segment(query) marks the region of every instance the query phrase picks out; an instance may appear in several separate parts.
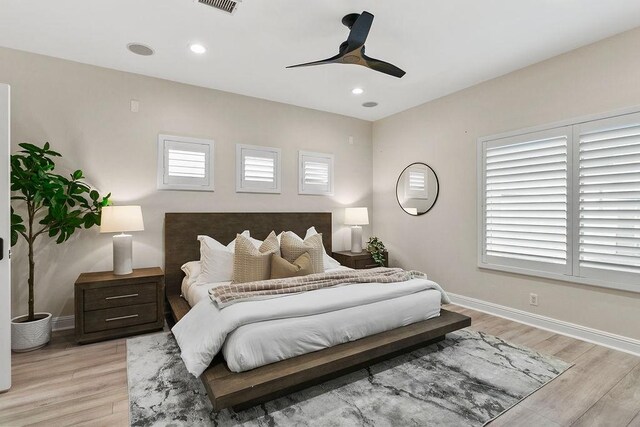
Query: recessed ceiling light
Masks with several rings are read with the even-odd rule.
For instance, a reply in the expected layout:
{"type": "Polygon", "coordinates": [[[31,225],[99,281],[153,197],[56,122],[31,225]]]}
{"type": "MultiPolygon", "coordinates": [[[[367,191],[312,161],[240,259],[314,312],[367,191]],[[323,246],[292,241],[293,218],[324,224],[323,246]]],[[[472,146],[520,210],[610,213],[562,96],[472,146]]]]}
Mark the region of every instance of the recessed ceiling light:
{"type": "Polygon", "coordinates": [[[374,107],[375,107],[379,104],[376,102],[366,102],[361,105],[364,107],[371,108],[374,107]]]}
{"type": "Polygon", "coordinates": [[[364,91],[362,88],[357,87],[353,89],[352,90],[352,94],[357,95],[359,95],[365,92],[364,91]]]}
{"type": "Polygon", "coordinates": [[[195,43],[197,44],[191,44],[190,46],[190,50],[194,53],[199,54],[203,54],[206,52],[206,48],[203,45],[199,44],[195,43]]]}
{"type": "Polygon", "coordinates": [[[143,56],[150,56],[154,54],[154,50],[149,47],[145,45],[138,43],[131,43],[127,45],[128,50],[135,54],[143,56]]]}

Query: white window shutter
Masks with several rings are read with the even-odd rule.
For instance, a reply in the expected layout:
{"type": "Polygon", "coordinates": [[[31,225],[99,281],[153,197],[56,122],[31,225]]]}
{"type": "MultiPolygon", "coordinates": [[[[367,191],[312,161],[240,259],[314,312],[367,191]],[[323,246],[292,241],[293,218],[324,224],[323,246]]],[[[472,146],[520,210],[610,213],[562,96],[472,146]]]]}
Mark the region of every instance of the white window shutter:
{"type": "Polygon", "coordinates": [[[590,278],[624,282],[634,281],[640,285],[640,113],[596,121],[576,126],[575,133],[578,144],[579,167],[578,172],[578,195],[579,217],[577,226],[578,240],[578,263],[580,276],[590,278]]]}
{"type": "Polygon", "coordinates": [[[280,156],[280,149],[276,148],[237,144],[236,149],[236,192],[245,192],[280,193],[281,189],[280,156]]]}
{"type": "Polygon", "coordinates": [[[208,140],[167,135],[159,135],[158,142],[158,188],[164,190],[181,190],[214,191],[213,175],[214,141],[208,140]]]}
{"type": "Polygon", "coordinates": [[[405,181],[404,195],[406,199],[428,199],[428,178],[427,167],[423,165],[414,165],[407,170],[409,179],[405,181]]]}
{"type": "Polygon", "coordinates": [[[333,195],[333,168],[334,156],[330,154],[319,153],[303,151],[299,151],[299,194],[326,195],[333,195]]]}
{"type": "Polygon", "coordinates": [[[486,142],[483,151],[483,258],[485,262],[501,265],[566,274],[571,274],[568,239],[569,231],[569,172],[569,152],[570,128],[561,128],[521,136],[486,142]]]}

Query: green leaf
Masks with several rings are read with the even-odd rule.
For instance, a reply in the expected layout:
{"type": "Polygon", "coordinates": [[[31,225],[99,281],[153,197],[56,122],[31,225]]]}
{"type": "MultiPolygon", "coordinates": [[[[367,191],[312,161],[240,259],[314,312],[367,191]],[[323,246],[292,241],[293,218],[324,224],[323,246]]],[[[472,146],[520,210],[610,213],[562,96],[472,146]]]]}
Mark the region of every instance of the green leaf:
{"type": "Polygon", "coordinates": [[[91,190],[90,194],[90,198],[94,201],[98,200],[99,196],[99,193],[95,190],[91,190]]]}
{"type": "Polygon", "coordinates": [[[86,215],[84,218],[84,225],[85,229],[91,228],[94,224],[95,226],[95,218],[91,215],[86,215]]]}
{"type": "Polygon", "coordinates": [[[20,143],[19,146],[24,149],[27,153],[41,153],[42,151],[42,149],[32,144],[28,143],[20,143]]]}
{"type": "Polygon", "coordinates": [[[72,174],[72,178],[75,180],[78,180],[83,178],[83,172],[81,170],[77,170],[72,174]]]}

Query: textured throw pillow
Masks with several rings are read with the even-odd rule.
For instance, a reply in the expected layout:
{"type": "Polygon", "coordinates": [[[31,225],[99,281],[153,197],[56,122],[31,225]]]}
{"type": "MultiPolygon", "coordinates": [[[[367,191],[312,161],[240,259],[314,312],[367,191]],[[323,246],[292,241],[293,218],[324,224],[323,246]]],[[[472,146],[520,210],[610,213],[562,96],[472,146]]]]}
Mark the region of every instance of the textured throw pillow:
{"type": "MultiPolygon", "coordinates": [[[[250,231],[246,230],[241,233],[241,235],[247,238],[251,241],[255,248],[259,248],[263,241],[254,238],[250,236],[250,231]]],[[[235,250],[235,245],[236,239],[234,239],[227,245],[227,249],[228,249],[232,252],[236,251],[235,250]]]]}
{"type": "MultiPolygon", "coordinates": [[[[325,248],[323,244],[323,261],[324,271],[337,268],[341,266],[341,264],[327,253],[325,248]]],[[[306,233],[305,238],[306,239],[313,235],[318,234],[314,226],[313,226],[308,229],[306,233]]]]}
{"type": "Polygon", "coordinates": [[[265,280],[269,279],[271,274],[271,259],[272,255],[280,255],[280,249],[277,238],[274,232],[271,232],[267,238],[262,243],[257,250],[252,242],[247,238],[239,234],[236,239],[234,260],[233,265],[233,283],[241,283],[265,280]]]}
{"type": "Polygon", "coordinates": [[[308,253],[305,252],[292,263],[277,255],[273,255],[271,259],[271,279],[276,279],[309,275],[313,273],[313,269],[311,263],[311,259],[308,253]]]}
{"type": "Polygon", "coordinates": [[[324,272],[323,257],[323,251],[322,234],[316,234],[302,241],[299,238],[295,233],[288,231],[283,234],[281,238],[281,245],[282,257],[289,262],[292,263],[305,252],[309,254],[314,274],[324,272]]]}

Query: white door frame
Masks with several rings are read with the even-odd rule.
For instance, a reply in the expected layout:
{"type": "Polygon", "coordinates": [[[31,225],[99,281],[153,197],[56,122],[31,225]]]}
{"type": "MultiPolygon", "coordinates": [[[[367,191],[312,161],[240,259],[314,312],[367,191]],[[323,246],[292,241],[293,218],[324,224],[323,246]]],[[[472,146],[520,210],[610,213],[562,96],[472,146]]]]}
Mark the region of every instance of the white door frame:
{"type": "Polygon", "coordinates": [[[11,316],[11,289],[10,256],[11,239],[10,232],[10,174],[9,169],[10,141],[10,86],[0,83],[0,210],[0,239],[2,239],[2,258],[0,262],[0,392],[7,390],[11,387],[11,326],[10,322],[11,316]]]}

